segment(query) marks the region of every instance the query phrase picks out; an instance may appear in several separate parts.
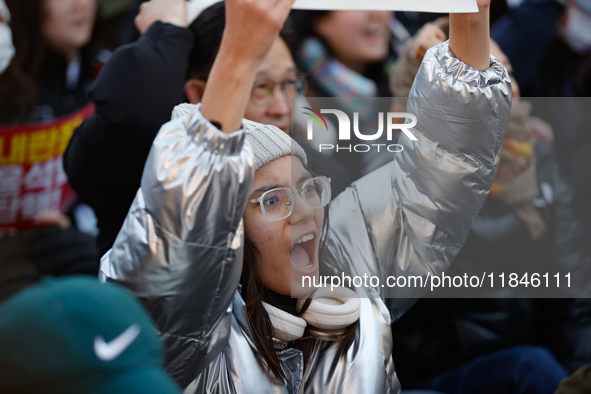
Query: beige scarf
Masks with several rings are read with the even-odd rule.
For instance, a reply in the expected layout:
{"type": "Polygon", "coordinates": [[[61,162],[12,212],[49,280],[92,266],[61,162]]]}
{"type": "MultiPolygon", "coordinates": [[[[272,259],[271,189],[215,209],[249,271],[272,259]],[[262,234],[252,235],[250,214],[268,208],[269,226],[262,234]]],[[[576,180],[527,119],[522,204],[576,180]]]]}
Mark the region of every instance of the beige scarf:
{"type": "Polygon", "coordinates": [[[509,206],[528,230],[531,239],[536,240],[542,237],[548,228],[533,204],[533,199],[537,197],[539,193],[536,169],[536,159],[532,145],[533,141],[529,141],[526,135],[526,121],[530,114],[532,107],[531,103],[521,100],[514,100],[512,107],[509,123],[503,147],[503,152],[498,173],[491,191],[491,195],[499,199],[509,206]]]}

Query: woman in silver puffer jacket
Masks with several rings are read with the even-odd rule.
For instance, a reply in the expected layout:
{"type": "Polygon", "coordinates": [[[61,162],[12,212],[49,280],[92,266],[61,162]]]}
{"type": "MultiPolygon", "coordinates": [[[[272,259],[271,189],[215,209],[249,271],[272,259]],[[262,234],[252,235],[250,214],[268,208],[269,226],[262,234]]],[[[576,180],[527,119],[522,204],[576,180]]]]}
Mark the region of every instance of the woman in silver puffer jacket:
{"type": "Polygon", "coordinates": [[[418,99],[408,106],[419,122],[412,130],[416,142],[402,134],[399,142],[404,148],[395,160],[357,181],[330,204],[328,180],[310,175],[302,149],[278,129],[241,119],[254,81],[254,70],[272,44],[289,11],[292,0],[227,0],[227,25],[219,55],[210,75],[203,100],[191,113],[164,125],[155,140],[145,167],[140,189],[113,247],[101,260],[101,278],[123,284],[139,298],[150,312],[166,345],[168,370],[187,393],[398,393],[400,389],[391,356],[391,324],[412,304],[407,299],[422,292],[386,286],[388,276],[422,279],[439,274],[454,260],[492,184],[499,161],[502,142],[510,110],[510,83],[505,68],[488,54],[488,0],[480,0],[481,13],[451,15],[451,40],[429,50],[410,94],[418,99]],[[357,297],[351,302],[347,290],[337,289],[337,295],[302,287],[302,277],[322,275],[376,276],[383,286],[354,288],[357,297]],[[290,295],[310,296],[299,302],[290,295]],[[242,37],[249,31],[247,43],[242,37]]]}

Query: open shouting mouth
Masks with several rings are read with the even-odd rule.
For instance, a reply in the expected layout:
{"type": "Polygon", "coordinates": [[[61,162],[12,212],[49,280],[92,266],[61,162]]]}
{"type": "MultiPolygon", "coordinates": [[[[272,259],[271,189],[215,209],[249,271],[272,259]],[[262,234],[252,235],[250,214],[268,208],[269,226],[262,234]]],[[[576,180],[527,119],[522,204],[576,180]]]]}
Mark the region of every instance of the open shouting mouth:
{"type": "Polygon", "coordinates": [[[292,247],[290,253],[290,259],[293,267],[294,267],[299,271],[306,274],[312,273],[316,271],[317,263],[317,252],[318,236],[316,231],[309,231],[298,237],[295,243],[292,247]]]}

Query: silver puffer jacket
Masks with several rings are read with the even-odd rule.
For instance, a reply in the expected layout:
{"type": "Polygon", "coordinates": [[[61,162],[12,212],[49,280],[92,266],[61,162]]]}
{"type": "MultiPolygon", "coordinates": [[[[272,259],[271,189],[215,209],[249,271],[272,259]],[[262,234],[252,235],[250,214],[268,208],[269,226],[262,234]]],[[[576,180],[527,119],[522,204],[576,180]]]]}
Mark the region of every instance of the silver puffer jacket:
{"type": "MultiPolygon", "coordinates": [[[[155,139],[144,170],[141,186],[113,247],[101,260],[101,279],[121,283],[137,296],[149,310],[166,345],[168,370],[187,393],[395,393],[400,391],[391,355],[391,323],[412,305],[397,288],[357,289],[362,298],[358,334],[345,359],[337,358],[335,342],[317,341],[308,365],[304,365],[301,351],[290,348],[277,352],[288,380],[280,383],[268,375],[261,363],[238,286],[242,267],[243,241],[242,217],[254,174],[252,152],[243,130],[224,135],[204,118],[197,107],[192,114],[165,124],[155,139]]],[[[323,264],[349,274],[378,276],[384,284],[387,276],[435,275],[447,268],[463,244],[471,225],[490,189],[499,162],[501,146],[511,106],[510,81],[503,66],[493,58],[490,69],[480,72],[455,59],[446,43],[428,51],[410,95],[435,99],[412,101],[408,111],[417,115],[418,123],[412,131],[418,140],[412,141],[403,135],[399,142],[405,149],[393,161],[356,182],[332,202],[329,212],[330,226],[326,253],[320,257],[323,264]]],[[[244,122],[243,128],[258,127],[253,122],[244,122]]]]}

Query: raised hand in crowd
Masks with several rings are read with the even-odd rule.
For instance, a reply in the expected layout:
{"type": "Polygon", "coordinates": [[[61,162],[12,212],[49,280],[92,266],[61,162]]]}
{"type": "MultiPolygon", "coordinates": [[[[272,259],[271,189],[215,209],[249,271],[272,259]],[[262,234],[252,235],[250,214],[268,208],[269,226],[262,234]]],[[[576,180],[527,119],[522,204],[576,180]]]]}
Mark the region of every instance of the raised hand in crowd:
{"type": "Polygon", "coordinates": [[[442,43],[447,40],[447,36],[443,30],[439,27],[434,24],[430,23],[426,23],[416,35],[416,39],[411,50],[414,59],[415,59],[420,63],[428,49],[434,46],[442,43]]]}
{"type": "Polygon", "coordinates": [[[187,27],[187,1],[183,0],[151,0],[142,4],[141,4],[139,13],[134,20],[136,28],[138,29],[141,34],[145,33],[154,22],[159,21],[181,27],[187,27]]]}

